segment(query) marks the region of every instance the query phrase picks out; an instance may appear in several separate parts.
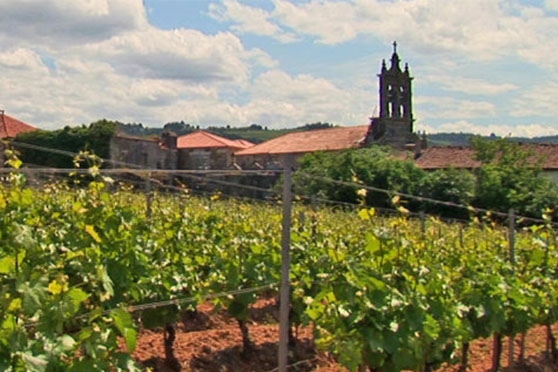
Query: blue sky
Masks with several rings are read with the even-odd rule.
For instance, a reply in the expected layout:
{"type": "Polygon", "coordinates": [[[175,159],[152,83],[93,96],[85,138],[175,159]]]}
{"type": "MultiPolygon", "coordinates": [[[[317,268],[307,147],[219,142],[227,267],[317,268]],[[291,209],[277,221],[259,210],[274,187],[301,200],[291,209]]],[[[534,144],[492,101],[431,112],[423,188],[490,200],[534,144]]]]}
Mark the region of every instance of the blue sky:
{"type": "Polygon", "coordinates": [[[393,41],[397,40],[399,58],[408,63],[413,77],[415,130],[429,132],[462,132],[522,136],[558,135],[558,0],[519,1],[515,0],[96,0],[1,0],[0,5],[0,80],[0,107],[9,114],[41,128],[50,129],[89,123],[102,118],[161,127],[165,122],[182,121],[203,127],[214,125],[244,126],[255,123],[274,128],[293,127],[320,121],[346,126],[367,124],[370,116],[378,113],[378,74],[382,59],[390,59],[393,41]]]}

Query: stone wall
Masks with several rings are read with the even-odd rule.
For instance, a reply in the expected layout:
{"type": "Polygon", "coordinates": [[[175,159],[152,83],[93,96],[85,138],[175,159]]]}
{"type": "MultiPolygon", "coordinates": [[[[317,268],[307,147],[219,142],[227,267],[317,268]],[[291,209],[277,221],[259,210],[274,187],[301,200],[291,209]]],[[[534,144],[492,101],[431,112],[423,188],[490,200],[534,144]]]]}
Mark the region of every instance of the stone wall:
{"type": "Polygon", "coordinates": [[[177,157],[176,150],[164,147],[158,140],[150,139],[115,136],[111,139],[110,148],[110,157],[112,161],[123,163],[124,164],[113,164],[113,168],[118,168],[130,166],[137,166],[148,169],[176,169],[177,161],[177,157]]]}
{"type": "Polygon", "coordinates": [[[178,159],[177,168],[182,169],[204,170],[207,169],[230,169],[233,165],[233,149],[229,148],[199,148],[197,149],[178,149],[178,159]]]}
{"type": "Polygon", "coordinates": [[[409,149],[409,146],[414,146],[418,149],[423,146],[420,138],[416,134],[411,132],[411,126],[407,120],[398,120],[391,118],[374,118],[371,123],[370,129],[367,135],[365,146],[369,146],[374,144],[381,145],[387,145],[400,150],[409,149]]]}

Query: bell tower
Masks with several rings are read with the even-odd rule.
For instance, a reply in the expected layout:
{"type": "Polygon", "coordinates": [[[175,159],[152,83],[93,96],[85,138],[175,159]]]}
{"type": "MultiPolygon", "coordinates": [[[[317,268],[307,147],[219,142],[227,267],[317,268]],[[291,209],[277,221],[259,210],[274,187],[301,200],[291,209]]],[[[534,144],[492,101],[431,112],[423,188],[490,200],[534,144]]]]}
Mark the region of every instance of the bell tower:
{"type": "Polygon", "coordinates": [[[380,117],[384,118],[407,119],[412,123],[411,83],[412,79],[409,73],[408,64],[405,64],[404,72],[401,70],[399,57],[397,53],[397,43],[393,42],[393,53],[391,59],[391,65],[389,69],[386,68],[385,59],[382,63],[381,73],[378,75],[380,83],[380,117]]]}
{"type": "Polygon", "coordinates": [[[380,108],[379,117],[375,118],[371,118],[371,125],[366,143],[376,143],[390,145],[394,147],[403,148],[417,143],[419,139],[413,132],[412,95],[412,82],[413,78],[410,76],[408,64],[406,62],[402,71],[400,64],[400,59],[397,53],[397,43],[394,41],[392,54],[389,69],[386,65],[386,60],[382,61],[381,71],[378,75],[379,79],[379,100],[380,108]]]}

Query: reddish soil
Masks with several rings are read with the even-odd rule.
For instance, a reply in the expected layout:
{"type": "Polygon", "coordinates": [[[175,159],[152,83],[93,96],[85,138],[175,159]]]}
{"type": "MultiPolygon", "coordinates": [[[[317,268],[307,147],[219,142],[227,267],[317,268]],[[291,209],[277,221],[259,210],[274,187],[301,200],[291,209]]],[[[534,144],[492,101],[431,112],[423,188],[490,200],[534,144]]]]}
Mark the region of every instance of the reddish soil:
{"type": "MultiPolygon", "coordinates": [[[[278,310],[274,299],[261,299],[251,309],[249,328],[250,336],[255,348],[249,355],[242,354],[242,337],[237,322],[223,311],[216,311],[210,303],[198,306],[197,311],[185,314],[180,322],[176,324],[176,338],[174,342],[174,354],[182,369],[165,361],[164,338],[163,330],[142,330],[134,357],[146,367],[150,367],[152,371],[169,372],[177,371],[190,372],[269,372],[277,370],[278,326],[278,310]]],[[[519,346],[515,347],[516,361],[510,368],[507,355],[508,347],[507,339],[504,339],[503,351],[501,360],[502,372],[549,372],[558,371],[558,366],[552,364],[545,352],[546,346],[546,330],[542,327],[535,327],[525,337],[525,364],[520,366],[517,362],[519,350],[519,346]]],[[[288,371],[309,372],[348,372],[338,364],[333,357],[325,353],[316,351],[311,340],[311,331],[303,328],[298,335],[299,342],[289,355],[289,363],[294,364],[288,371]]],[[[492,340],[477,340],[471,346],[468,372],[488,372],[492,364],[492,340]]],[[[458,365],[439,368],[438,372],[458,372],[458,365]]],[[[514,342],[519,345],[519,336],[514,342]]],[[[558,327],[554,327],[554,332],[558,332],[558,327]]]]}

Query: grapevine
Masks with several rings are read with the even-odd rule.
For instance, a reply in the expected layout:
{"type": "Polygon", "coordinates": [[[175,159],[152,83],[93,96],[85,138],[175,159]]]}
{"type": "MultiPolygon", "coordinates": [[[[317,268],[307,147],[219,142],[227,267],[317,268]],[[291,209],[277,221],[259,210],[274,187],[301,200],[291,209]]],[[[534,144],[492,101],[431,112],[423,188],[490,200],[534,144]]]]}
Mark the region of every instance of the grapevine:
{"type": "MultiPolygon", "coordinates": [[[[196,198],[185,192],[164,193],[154,190],[151,198],[102,176],[96,157],[83,153],[80,162],[93,170],[85,177],[74,176],[73,181],[50,182],[40,189],[27,186],[24,177],[15,170],[0,186],[0,371],[133,371],[141,368],[131,356],[143,328],[163,328],[168,361],[173,358],[174,325],[182,311],[196,309],[196,305],[217,293],[230,293],[212,299],[218,308],[225,308],[238,322],[247,356],[252,348],[247,322],[249,310],[259,293],[240,290],[259,287],[274,288],[280,278],[281,207],[277,204],[247,203],[218,197],[196,198]]],[[[334,353],[342,364],[353,371],[366,368],[371,371],[433,370],[443,363],[466,363],[467,346],[472,340],[493,335],[515,336],[538,324],[549,326],[557,321],[558,283],[557,279],[558,255],[555,232],[550,224],[525,227],[517,233],[515,262],[509,261],[507,231],[489,219],[465,224],[448,224],[433,218],[423,223],[409,217],[404,210],[395,217],[378,217],[372,208],[357,212],[326,209],[315,210],[296,203],[292,237],[291,318],[293,330],[300,326],[313,326],[317,346],[334,353]]],[[[296,331],[292,331],[291,344],[296,343],[296,331]]]]}

